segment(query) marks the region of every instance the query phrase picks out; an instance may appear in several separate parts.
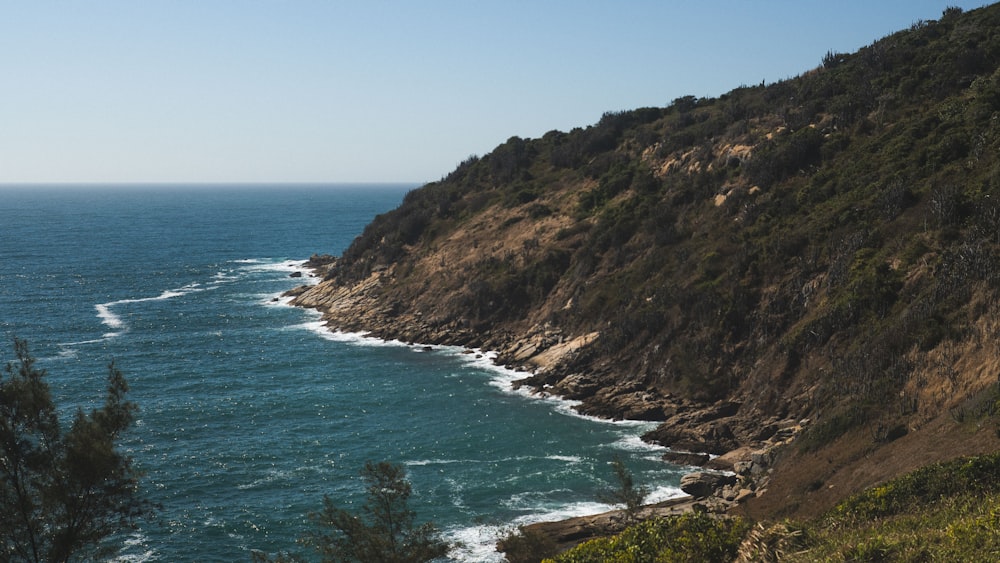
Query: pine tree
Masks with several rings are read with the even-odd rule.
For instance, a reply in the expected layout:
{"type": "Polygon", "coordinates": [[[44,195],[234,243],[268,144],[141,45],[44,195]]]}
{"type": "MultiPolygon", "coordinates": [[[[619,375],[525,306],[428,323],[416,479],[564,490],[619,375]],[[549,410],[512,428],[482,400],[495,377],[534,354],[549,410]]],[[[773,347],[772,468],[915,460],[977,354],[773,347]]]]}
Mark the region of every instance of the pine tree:
{"type": "Polygon", "coordinates": [[[415,513],[407,506],[412,489],[402,466],[385,462],[376,463],[368,461],[360,474],[367,484],[367,499],[359,516],[335,506],[329,497],[324,497],[324,510],[309,516],[321,530],[306,537],[305,543],[310,544],[320,552],[324,562],[357,562],[410,563],[424,562],[445,556],[451,546],[439,538],[437,529],[430,523],[418,526],[414,524],[415,513]]]}
{"type": "Polygon", "coordinates": [[[634,477],[625,464],[620,458],[616,457],[611,463],[616,478],[617,486],[606,491],[599,496],[599,500],[614,505],[620,505],[624,507],[624,521],[630,523],[636,520],[645,500],[649,493],[649,488],[642,486],[637,486],[634,481],[634,477]]]}
{"type": "Polygon", "coordinates": [[[139,519],[151,513],[152,505],[141,497],[138,490],[138,473],[133,466],[132,459],[118,450],[116,443],[133,422],[136,405],[124,398],[128,388],[125,378],[113,362],[109,366],[107,395],[103,406],[86,414],[79,408],[67,431],[60,423],[43,370],[37,368],[24,340],[14,339],[16,361],[8,363],[0,379],[0,561],[62,562],[74,559],[98,559],[115,551],[106,540],[115,534],[134,527],[139,519]]]}

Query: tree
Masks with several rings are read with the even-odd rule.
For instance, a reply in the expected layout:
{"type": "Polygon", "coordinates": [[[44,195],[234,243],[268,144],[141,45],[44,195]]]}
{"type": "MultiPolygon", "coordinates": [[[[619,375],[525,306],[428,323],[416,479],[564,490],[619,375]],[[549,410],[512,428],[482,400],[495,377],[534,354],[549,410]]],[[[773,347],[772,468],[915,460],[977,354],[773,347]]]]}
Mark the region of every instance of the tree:
{"type": "Polygon", "coordinates": [[[321,512],[310,514],[310,518],[321,530],[304,537],[304,543],[312,545],[321,554],[324,562],[368,562],[401,563],[422,562],[445,556],[450,548],[449,543],[439,538],[438,531],[432,523],[414,526],[415,513],[407,506],[412,488],[401,465],[384,462],[375,463],[368,461],[360,474],[367,484],[367,499],[359,516],[337,507],[328,496],[324,497],[324,507],[321,512]]]}
{"type": "Polygon", "coordinates": [[[503,552],[505,559],[508,563],[537,563],[553,557],[558,554],[559,550],[557,543],[551,536],[540,531],[523,526],[518,526],[516,530],[512,531],[498,541],[497,550],[503,552]]]}
{"type": "Polygon", "coordinates": [[[124,399],[128,388],[125,378],[112,361],[109,367],[107,395],[103,406],[86,414],[79,408],[67,432],[63,430],[45,378],[46,372],[37,368],[24,340],[14,339],[16,361],[8,363],[0,380],[0,543],[0,561],[35,561],[64,562],[73,559],[96,559],[112,553],[115,549],[106,540],[118,532],[135,527],[137,520],[151,512],[153,506],[138,493],[138,472],[134,469],[131,458],[117,450],[116,444],[124,431],[132,424],[136,405],[124,399]]]}
{"type": "Polygon", "coordinates": [[[632,474],[621,459],[617,457],[611,462],[615,475],[617,486],[604,492],[599,496],[599,500],[608,504],[624,506],[624,518],[627,523],[635,521],[639,511],[649,493],[648,488],[636,485],[632,474]]]}

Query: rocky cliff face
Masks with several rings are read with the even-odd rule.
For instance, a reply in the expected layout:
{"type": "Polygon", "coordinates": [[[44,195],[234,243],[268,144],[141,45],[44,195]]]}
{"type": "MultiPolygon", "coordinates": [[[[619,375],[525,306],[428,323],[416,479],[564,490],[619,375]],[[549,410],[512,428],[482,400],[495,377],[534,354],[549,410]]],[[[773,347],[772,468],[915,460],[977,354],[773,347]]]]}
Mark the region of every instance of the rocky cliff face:
{"type": "MultiPolygon", "coordinates": [[[[905,436],[910,443],[949,420],[995,434],[994,411],[1000,370],[998,285],[1000,270],[1000,7],[990,7],[963,14],[948,10],[939,22],[922,22],[851,54],[827,53],[823,66],[774,85],[739,88],[716,99],[680,98],[668,106],[605,115],[597,125],[529,140],[514,137],[481,158],[471,158],[442,180],[411,192],[399,208],[375,219],[341,258],[324,265],[325,281],[296,291],[295,304],[322,310],[331,327],[417,342],[451,344],[497,350],[502,362],[532,371],[522,384],[582,401],[581,411],[599,416],[663,421],[647,438],[679,450],[717,453],[767,444],[779,430],[806,418],[813,420],[776,459],[811,459],[823,451],[875,451],[905,436]]],[[[838,472],[832,461],[789,479],[787,495],[807,499],[838,472]]],[[[975,439],[969,449],[995,447],[990,439],[975,439]]]]}

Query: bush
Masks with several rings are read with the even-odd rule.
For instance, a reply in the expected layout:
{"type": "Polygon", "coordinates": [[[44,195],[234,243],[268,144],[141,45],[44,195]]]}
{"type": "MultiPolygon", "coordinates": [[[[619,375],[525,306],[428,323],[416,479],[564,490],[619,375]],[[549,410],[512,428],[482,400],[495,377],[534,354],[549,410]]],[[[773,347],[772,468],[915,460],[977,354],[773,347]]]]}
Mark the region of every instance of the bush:
{"type": "Polygon", "coordinates": [[[321,512],[310,514],[310,518],[320,530],[305,537],[304,542],[313,546],[322,556],[322,561],[353,562],[418,563],[445,556],[451,547],[449,543],[439,538],[438,531],[432,523],[417,526],[414,521],[415,513],[407,506],[412,489],[402,466],[385,462],[367,462],[361,474],[368,486],[368,499],[362,507],[362,515],[357,515],[335,506],[329,497],[324,497],[324,507],[321,512]]]}
{"type": "Polygon", "coordinates": [[[555,541],[546,534],[526,528],[522,526],[516,531],[507,535],[498,542],[498,550],[503,552],[506,560],[510,563],[537,563],[546,558],[556,555],[558,549],[555,541]]]}
{"type": "Polygon", "coordinates": [[[986,455],[930,465],[880,486],[874,487],[843,502],[834,509],[833,513],[835,517],[861,522],[885,517],[926,505],[960,493],[986,494],[1000,492],[1000,453],[986,455]]]}
{"type": "Polygon", "coordinates": [[[678,516],[653,519],[631,527],[617,536],[588,541],[552,559],[553,563],[635,563],[657,561],[730,561],[735,557],[740,544],[750,526],[741,518],[718,518],[701,512],[692,512],[678,516]]]}

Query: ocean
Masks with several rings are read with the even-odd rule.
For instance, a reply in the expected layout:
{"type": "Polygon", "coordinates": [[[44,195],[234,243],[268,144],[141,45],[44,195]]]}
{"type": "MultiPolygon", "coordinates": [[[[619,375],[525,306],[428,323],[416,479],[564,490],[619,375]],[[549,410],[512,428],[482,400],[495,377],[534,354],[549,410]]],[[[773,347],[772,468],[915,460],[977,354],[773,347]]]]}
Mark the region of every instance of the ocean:
{"type": "Polygon", "coordinates": [[[604,421],[576,415],[570,402],[514,391],[510,382],[524,375],[493,365],[489,351],[404,344],[326,330],[316,312],[288,306],[281,293],[310,280],[301,263],[314,253],[340,254],[374,216],[398,206],[411,185],[357,185],[185,185],[0,187],[0,361],[13,359],[13,337],[25,339],[47,376],[65,423],[77,408],[96,408],[103,400],[108,361],[113,359],[131,384],[130,399],[139,405],[137,421],[121,443],[144,473],[143,494],[163,508],[124,539],[117,561],[250,561],[252,550],[308,554],[295,540],[312,529],[306,514],[321,509],[324,494],[339,506],[353,510],[365,500],[359,472],[367,460],[402,463],[414,488],[411,503],[419,522],[434,521],[447,539],[463,544],[450,554],[455,561],[501,561],[493,546],[498,536],[521,524],[609,510],[595,499],[614,483],[610,462],[620,456],[655,501],[679,495],[680,468],[661,462],[661,450],[638,440],[650,423],[604,421]]]}

